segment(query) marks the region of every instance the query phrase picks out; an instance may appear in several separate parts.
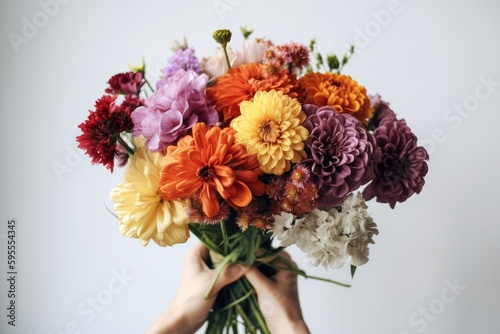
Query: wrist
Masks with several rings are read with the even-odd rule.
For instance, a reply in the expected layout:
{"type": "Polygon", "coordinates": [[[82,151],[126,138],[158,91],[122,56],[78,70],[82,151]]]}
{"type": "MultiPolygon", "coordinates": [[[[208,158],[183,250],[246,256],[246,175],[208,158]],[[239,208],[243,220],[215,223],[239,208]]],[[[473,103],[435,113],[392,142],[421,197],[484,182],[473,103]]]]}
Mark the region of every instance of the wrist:
{"type": "Polygon", "coordinates": [[[146,334],[167,334],[171,333],[188,334],[193,334],[196,330],[190,320],[186,316],[184,312],[178,307],[174,304],[169,306],[153,325],[146,334]]]}
{"type": "Polygon", "coordinates": [[[298,321],[289,322],[287,321],[275,323],[274,326],[269,326],[269,329],[272,334],[310,334],[310,332],[306,324],[303,320],[296,320],[298,321]]]}
{"type": "Polygon", "coordinates": [[[301,314],[297,314],[291,315],[289,312],[288,314],[280,316],[275,317],[270,319],[266,319],[269,331],[273,334],[311,334],[301,314]]]}

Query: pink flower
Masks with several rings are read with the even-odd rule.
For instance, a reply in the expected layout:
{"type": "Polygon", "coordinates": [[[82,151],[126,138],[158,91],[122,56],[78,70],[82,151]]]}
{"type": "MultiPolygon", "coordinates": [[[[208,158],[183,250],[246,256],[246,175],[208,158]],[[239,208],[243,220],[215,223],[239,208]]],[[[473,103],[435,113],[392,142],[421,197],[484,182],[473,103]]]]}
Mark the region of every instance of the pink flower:
{"type": "Polygon", "coordinates": [[[127,72],[117,74],[111,77],[108,82],[109,86],[105,91],[106,93],[114,95],[118,94],[133,95],[138,95],[142,86],[144,83],[143,78],[143,74],[140,72],[127,72]]]}
{"type": "Polygon", "coordinates": [[[208,107],[205,92],[208,76],[204,74],[198,75],[193,71],[180,69],[171,77],[167,78],[166,82],[152,95],[145,102],[145,106],[137,108],[132,115],[134,126],[133,136],[136,137],[141,134],[147,139],[146,144],[151,151],[160,151],[164,149],[169,145],[176,142],[180,137],[185,135],[190,128],[197,122],[203,122],[209,125],[215,124],[219,119],[217,111],[212,107],[208,107]]]}

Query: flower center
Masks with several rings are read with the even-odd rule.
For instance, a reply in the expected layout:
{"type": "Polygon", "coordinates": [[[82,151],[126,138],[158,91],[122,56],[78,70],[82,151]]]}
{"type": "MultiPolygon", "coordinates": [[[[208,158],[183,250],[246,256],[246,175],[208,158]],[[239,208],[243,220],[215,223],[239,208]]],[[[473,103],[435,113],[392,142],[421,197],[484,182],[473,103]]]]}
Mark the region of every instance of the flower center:
{"type": "Polygon", "coordinates": [[[198,168],[197,172],[197,176],[204,181],[205,181],[208,179],[213,178],[214,172],[213,174],[213,169],[208,166],[205,165],[205,166],[198,168]]]}
{"type": "Polygon", "coordinates": [[[278,124],[272,120],[265,120],[260,126],[258,130],[258,131],[260,138],[266,142],[275,143],[279,137],[280,135],[280,129],[278,124]]]}

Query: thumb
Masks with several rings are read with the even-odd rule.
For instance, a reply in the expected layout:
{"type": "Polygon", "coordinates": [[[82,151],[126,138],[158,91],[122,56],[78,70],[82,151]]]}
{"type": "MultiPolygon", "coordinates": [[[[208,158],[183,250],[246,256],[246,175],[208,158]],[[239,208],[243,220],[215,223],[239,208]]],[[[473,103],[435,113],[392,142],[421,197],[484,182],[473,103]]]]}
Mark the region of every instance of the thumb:
{"type": "Polygon", "coordinates": [[[262,272],[255,267],[251,267],[246,273],[245,275],[248,280],[255,289],[258,294],[261,293],[267,293],[267,292],[272,290],[273,288],[273,281],[262,273],[262,272]]]}
{"type": "Polygon", "coordinates": [[[216,294],[225,286],[239,279],[244,275],[248,268],[240,264],[235,264],[233,263],[224,268],[219,277],[213,289],[213,293],[216,294]]]}

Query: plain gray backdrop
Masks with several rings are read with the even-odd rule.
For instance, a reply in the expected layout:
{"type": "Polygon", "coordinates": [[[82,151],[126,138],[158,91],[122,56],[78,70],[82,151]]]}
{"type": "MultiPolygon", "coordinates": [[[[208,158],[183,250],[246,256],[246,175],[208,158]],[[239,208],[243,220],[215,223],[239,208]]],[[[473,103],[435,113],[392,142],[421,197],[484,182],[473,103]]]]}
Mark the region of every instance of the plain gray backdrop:
{"type": "Polygon", "coordinates": [[[500,121],[500,45],[498,41],[500,5],[495,1],[442,1],[418,0],[330,1],[197,0],[193,1],[2,0],[0,7],[1,23],[1,151],[0,264],[0,333],[88,333],[144,333],[175,296],[186,251],[198,241],[193,237],[185,244],[163,249],[154,243],[142,248],[137,240],[121,236],[116,219],[105,208],[113,206],[107,195],[122,179],[121,168],[111,174],[103,166],[93,166],[76,146],[77,126],[85,120],[96,99],[102,95],[110,76],[145,58],[151,81],[165,65],[174,39],[186,37],[198,56],[210,56],[217,48],[210,34],[216,29],[227,28],[233,31],[232,47],[238,49],[243,41],[238,28],[243,25],[255,29],[254,37],[268,37],[277,44],[292,41],[308,44],[314,37],[321,52],[341,52],[344,45],[355,44],[358,51],[344,71],[366,87],[369,93],[380,93],[401,118],[405,118],[430,154],[429,171],[423,192],[392,210],[386,205],[367,203],[380,231],[371,250],[369,263],[359,268],[352,282],[346,268],[327,271],[309,266],[300,250],[290,247],[294,260],[311,274],[352,283],[349,289],[311,280],[300,279],[300,296],[306,320],[313,334],[347,334],[378,333],[385,334],[500,333],[500,292],[498,195],[500,162],[497,132],[500,121]],[[7,221],[13,217],[17,222],[17,327],[7,325],[7,221]]]}

